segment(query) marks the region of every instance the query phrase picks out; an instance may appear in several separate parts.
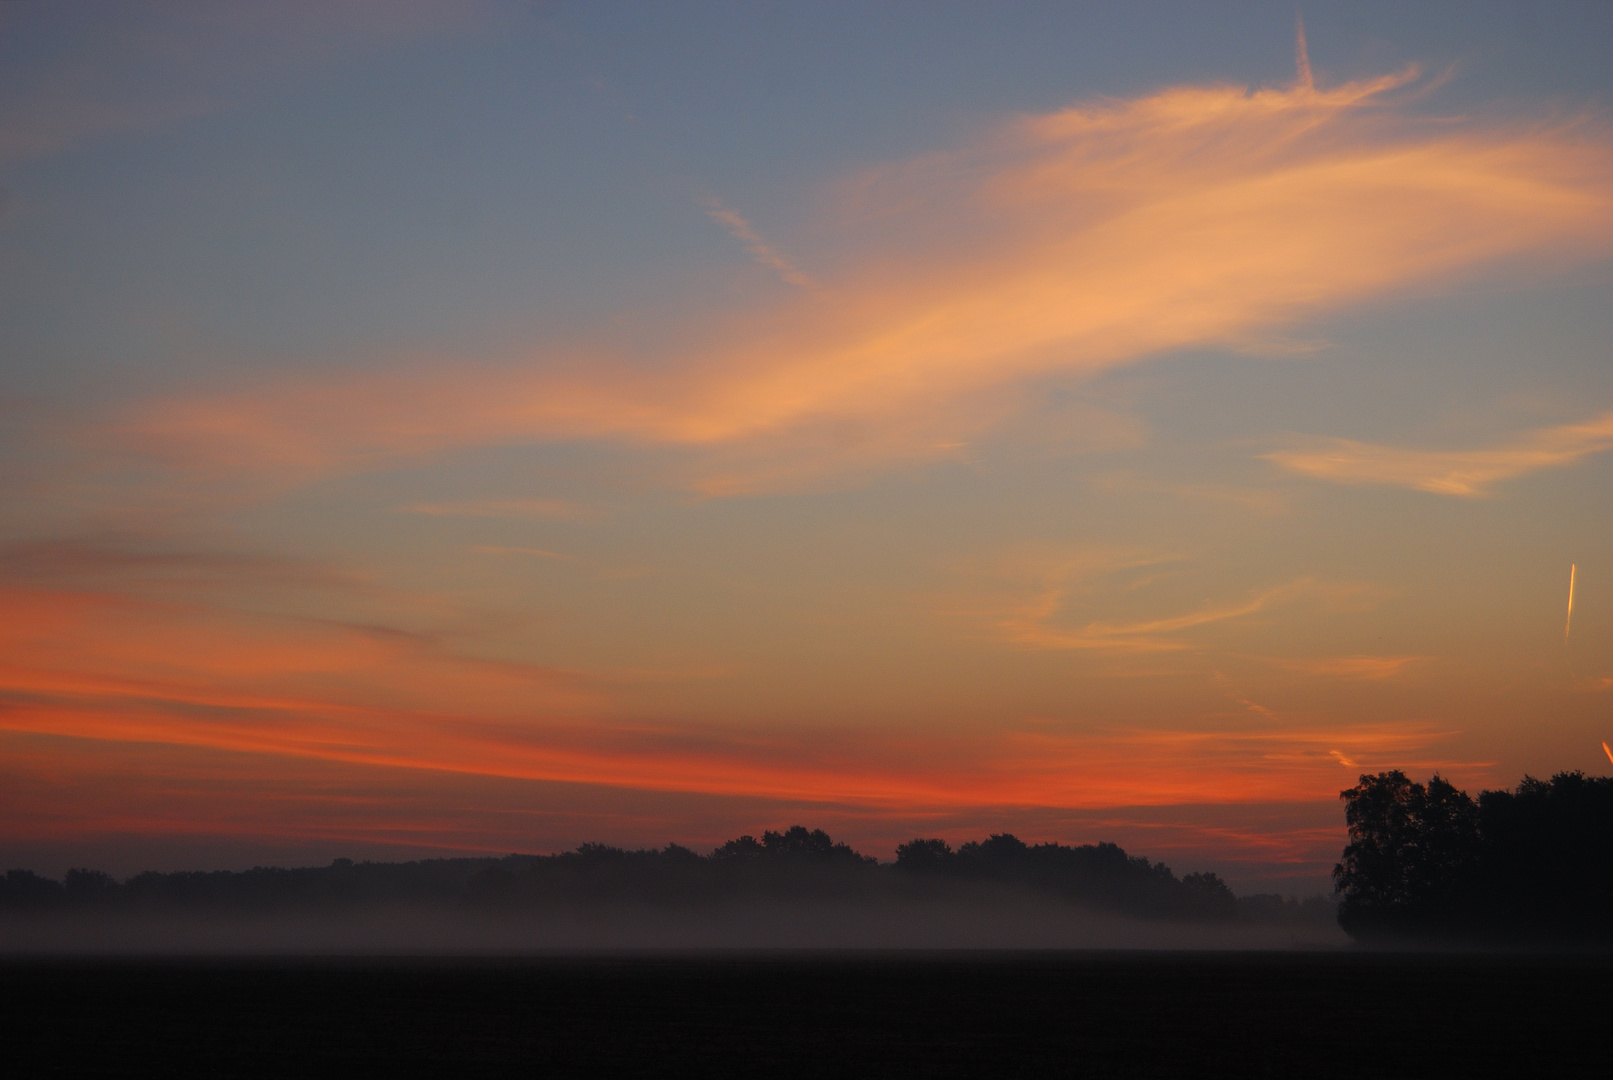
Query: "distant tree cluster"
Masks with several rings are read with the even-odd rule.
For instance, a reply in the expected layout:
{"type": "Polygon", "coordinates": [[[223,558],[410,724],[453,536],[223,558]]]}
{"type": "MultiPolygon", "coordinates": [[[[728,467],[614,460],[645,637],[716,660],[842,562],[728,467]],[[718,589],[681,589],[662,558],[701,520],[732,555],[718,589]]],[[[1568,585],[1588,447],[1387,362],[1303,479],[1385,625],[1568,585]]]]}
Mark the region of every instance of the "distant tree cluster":
{"type": "Polygon", "coordinates": [[[1178,879],[1166,865],[1127,855],[1117,844],[1105,843],[1075,847],[1052,843],[1030,845],[1007,833],[965,844],[956,851],[939,839],[918,839],[898,847],[896,868],[914,874],[942,876],[960,880],[1018,884],[1086,906],[1128,911],[1152,916],[1232,919],[1238,915],[1238,901],[1228,886],[1214,873],[1194,873],[1178,879]]]}
{"type": "Polygon", "coordinates": [[[836,842],[823,830],[808,830],[802,826],[794,826],[783,832],[765,831],[760,843],[748,834],[729,841],[714,850],[711,858],[720,861],[791,858],[796,859],[804,858],[849,865],[859,863],[878,863],[874,857],[861,855],[844,842],[836,842]]]}
{"type": "Polygon", "coordinates": [[[895,864],[883,864],[820,831],[797,827],[729,840],[705,856],[683,846],[633,850],[593,843],[558,855],[384,863],[337,860],[327,867],[212,872],[144,873],[120,882],[99,871],[74,869],[60,882],[15,869],[0,879],[0,911],[33,912],[88,910],[183,910],[217,912],[368,907],[401,904],[519,907],[718,903],[743,900],[894,902],[1030,892],[1055,901],[1149,917],[1225,920],[1253,914],[1261,921],[1298,921],[1295,902],[1261,896],[1245,909],[1215,874],[1190,874],[1178,879],[1167,866],[1136,857],[1109,843],[1072,847],[1054,843],[1028,845],[1008,833],[965,844],[955,852],[945,841],[921,838],[900,846],[895,864]]]}
{"type": "Polygon", "coordinates": [[[1525,941],[1613,939],[1613,779],[1589,777],[1579,772],[1560,773],[1545,781],[1525,777],[1516,790],[1483,790],[1476,801],[1436,774],[1426,784],[1413,782],[1399,770],[1360,777],[1358,784],[1342,793],[1350,839],[1334,872],[1341,926],[1357,937],[1436,936],[1525,941]]]}

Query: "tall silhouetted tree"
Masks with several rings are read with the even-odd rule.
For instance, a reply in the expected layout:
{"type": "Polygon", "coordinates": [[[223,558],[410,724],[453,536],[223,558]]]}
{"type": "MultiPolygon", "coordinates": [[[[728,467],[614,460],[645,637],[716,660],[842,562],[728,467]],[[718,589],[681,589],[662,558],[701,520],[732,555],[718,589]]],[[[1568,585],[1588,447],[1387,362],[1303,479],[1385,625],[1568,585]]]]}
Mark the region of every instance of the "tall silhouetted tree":
{"type": "Polygon", "coordinates": [[[1436,774],[1426,785],[1413,782],[1399,769],[1374,776],[1362,775],[1356,786],[1343,792],[1349,837],[1342,861],[1334,869],[1335,886],[1340,895],[1340,924],[1353,932],[1400,931],[1423,927],[1435,913],[1451,909],[1478,853],[1478,809],[1470,797],[1436,774]]]}

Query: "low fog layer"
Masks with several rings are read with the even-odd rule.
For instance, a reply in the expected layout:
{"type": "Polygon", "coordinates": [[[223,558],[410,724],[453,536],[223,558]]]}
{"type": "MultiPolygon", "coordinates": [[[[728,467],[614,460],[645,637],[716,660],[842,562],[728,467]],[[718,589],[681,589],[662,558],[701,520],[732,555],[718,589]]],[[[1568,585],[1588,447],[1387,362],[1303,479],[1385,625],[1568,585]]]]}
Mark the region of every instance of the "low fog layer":
{"type": "Polygon", "coordinates": [[[1212,873],[1177,877],[1164,865],[1128,855],[1116,845],[1026,845],[1007,833],[954,850],[939,840],[916,840],[900,848],[895,864],[881,864],[816,831],[797,828],[729,841],[706,857],[682,847],[634,851],[593,844],[560,855],[357,864],[341,859],[326,867],[205,873],[141,874],[122,882],[95,871],[74,870],[61,883],[15,869],[0,880],[0,949],[14,953],[190,953],[231,952],[396,953],[685,949],[964,948],[1277,948],[1342,944],[1332,905],[1319,897],[1303,903],[1274,896],[1237,897],[1212,873]]]}
{"type": "Polygon", "coordinates": [[[0,920],[0,950],[13,954],[444,954],[669,950],[916,949],[1273,949],[1342,947],[1348,939],[1333,921],[1292,924],[1235,922],[1213,924],[1140,919],[1073,908],[1036,897],[1004,895],[972,901],[904,903],[801,903],[761,901],[678,909],[625,903],[591,910],[577,907],[528,912],[475,913],[439,908],[391,908],[363,911],[236,916],[129,913],[81,913],[0,920]]]}

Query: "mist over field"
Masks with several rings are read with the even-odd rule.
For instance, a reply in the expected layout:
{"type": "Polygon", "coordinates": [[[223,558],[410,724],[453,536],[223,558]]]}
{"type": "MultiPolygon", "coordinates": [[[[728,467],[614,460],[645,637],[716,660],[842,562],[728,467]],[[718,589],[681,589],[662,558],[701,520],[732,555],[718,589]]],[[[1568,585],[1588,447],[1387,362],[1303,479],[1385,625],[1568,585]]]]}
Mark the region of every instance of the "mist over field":
{"type": "Polygon", "coordinates": [[[437,955],[736,950],[1247,950],[1341,948],[1349,941],[1335,923],[1324,920],[1299,924],[1170,922],[1076,909],[1038,897],[995,890],[945,899],[864,903],[764,901],[681,908],[629,903],[523,912],[470,912],[458,907],[393,906],[361,911],[193,916],[174,913],[71,913],[0,920],[0,953],[15,955],[437,955]]]}
{"type": "Polygon", "coordinates": [[[944,841],[916,839],[899,847],[896,862],[881,864],[820,831],[798,827],[730,840],[705,857],[679,845],[633,851],[595,843],[558,855],[388,863],[336,861],[325,867],[136,875],[121,882],[97,870],[71,870],[61,882],[16,869],[0,877],[0,950],[17,953],[148,954],[597,952],[682,950],[957,949],[1263,949],[1342,944],[1332,904],[1319,897],[1303,903],[1269,894],[1237,898],[1215,874],[1175,875],[1166,865],[1128,854],[1116,845],[1027,844],[1006,833],[951,849],[944,841]]]}

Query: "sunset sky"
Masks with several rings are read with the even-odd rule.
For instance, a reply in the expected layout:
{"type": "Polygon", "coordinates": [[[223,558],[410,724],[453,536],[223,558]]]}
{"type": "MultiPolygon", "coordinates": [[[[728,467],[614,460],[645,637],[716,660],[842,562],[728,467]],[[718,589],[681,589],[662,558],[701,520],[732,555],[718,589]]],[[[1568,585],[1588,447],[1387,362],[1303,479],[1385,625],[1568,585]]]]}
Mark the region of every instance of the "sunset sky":
{"type": "Polygon", "coordinates": [[[130,872],[564,849],[585,841],[697,847],[800,822],[884,858],[913,836],[1116,842],[1184,871],[1216,870],[1240,891],[1321,892],[1344,839],[1338,792],[1365,771],[1439,772],[1472,791],[1571,768],[1607,774],[1613,694],[1613,7],[1597,4],[1305,4],[1300,38],[1293,5],[319,3],[0,6],[0,865],[130,872]]]}

